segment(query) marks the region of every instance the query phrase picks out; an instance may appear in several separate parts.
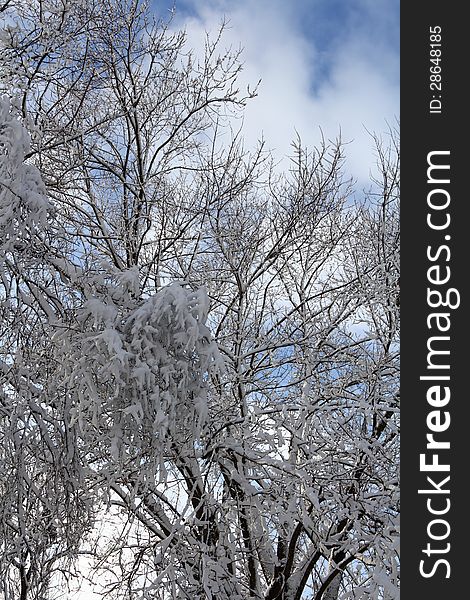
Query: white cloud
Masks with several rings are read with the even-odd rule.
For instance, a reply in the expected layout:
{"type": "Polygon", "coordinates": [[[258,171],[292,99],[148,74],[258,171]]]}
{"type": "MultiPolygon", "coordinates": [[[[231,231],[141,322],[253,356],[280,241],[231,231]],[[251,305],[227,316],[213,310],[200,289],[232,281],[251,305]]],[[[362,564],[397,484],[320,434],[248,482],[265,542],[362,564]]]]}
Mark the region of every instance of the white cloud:
{"type": "MultiPolygon", "coordinates": [[[[307,145],[317,144],[321,139],[320,127],[327,138],[336,138],[341,128],[343,142],[353,141],[346,148],[350,172],[362,183],[367,182],[369,173],[374,161],[371,139],[366,130],[381,133],[387,129],[387,121],[393,124],[398,114],[398,57],[385,43],[381,44],[379,34],[371,35],[366,22],[352,25],[323,53],[315,49],[315,25],[307,38],[299,29],[299,14],[293,12],[291,3],[264,0],[229,2],[209,0],[196,0],[193,6],[193,16],[180,15],[175,24],[187,28],[189,45],[200,48],[206,31],[215,33],[225,13],[231,24],[223,38],[223,45],[236,48],[242,44],[244,67],[241,80],[244,85],[253,84],[262,79],[258,97],[248,104],[245,114],[245,138],[250,146],[263,135],[269,147],[274,148],[279,156],[290,152],[290,143],[297,130],[307,145]]],[[[315,24],[315,13],[308,16],[315,24]]],[[[311,11],[315,11],[315,2],[311,2],[311,11]]],[[[323,27],[319,18],[318,28],[323,27]]]]}

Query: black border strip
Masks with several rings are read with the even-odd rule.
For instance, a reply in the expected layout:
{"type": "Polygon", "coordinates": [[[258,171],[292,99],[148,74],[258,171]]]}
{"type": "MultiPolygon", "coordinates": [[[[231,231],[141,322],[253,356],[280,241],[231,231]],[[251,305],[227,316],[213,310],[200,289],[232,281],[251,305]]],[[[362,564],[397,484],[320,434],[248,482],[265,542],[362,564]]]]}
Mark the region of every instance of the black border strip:
{"type": "Polygon", "coordinates": [[[469,355],[470,331],[466,314],[468,297],[470,222],[467,217],[470,194],[463,182],[469,170],[466,164],[468,130],[466,89],[468,25],[457,3],[432,1],[401,3],[401,101],[402,259],[401,276],[402,290],[401,309],[402,331],[402,535],[402,598],[406,600],[424,597],[428,600],[465,597],[470,572],[463,546],[470,532],[469,519],[465,518],[470,480],[469,457],[470,425],[465,374],[470,371],[469,355]],[[443,446],[427,448],[429,434],[443,446]],[[448,350],[451,354],[431,354],[436,350],[448,350]],[[447,170],[439,167],[428,169],[430,164],[451,167],[447,170]],[[433,313],[441,313],[442,317],[431,317],[433,313]],[[420,454],[425,456],[420,469],[420,454]]]}

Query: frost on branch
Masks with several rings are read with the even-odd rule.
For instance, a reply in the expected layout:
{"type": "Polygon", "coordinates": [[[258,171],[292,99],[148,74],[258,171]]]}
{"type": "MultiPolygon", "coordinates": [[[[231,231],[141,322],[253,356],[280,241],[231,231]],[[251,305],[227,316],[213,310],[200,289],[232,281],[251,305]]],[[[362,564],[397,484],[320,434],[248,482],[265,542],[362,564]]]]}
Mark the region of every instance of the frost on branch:
{"type": "Polygon", "coordinates": [[[45,223],[48,211],[50,207],[39,171],[35,166],[25,163],[25,157],[29,150],[29,134],[19,118],[17,112],[8,97],[0,97],[0,250],[4,253],[12,250],[15,244],[19,243],[27,234],[33,232],[37,226],[45,223]]]}
{"type": "Polygon", "coordinates": [[[111,461],[113,472],[130,457],[140,456],[143,468],[146,463],[154,474],[155,464],[161,464],[170,445],[182,445],[189,439],[196,440],[207,419],[205,375],[220,362],[216,347],[205,324],[208,308],[208,298],[203,290],[193,291],[182,284],[173,283],[143,301],[135,309],[125,312],[108,297],[89,299],[79,312],[80,332],[68,333],[59,338],[65,362],[65,388],[71,399],[71,421],[78,426],[82,439],[102,445],[106,462],[111,461]]]}
{"type": "Polygon", "coordinates": [[[84,489],[79,459],[74,449],[74,439],[62,417],[57,399],[46,398],[47,378],[55,370],[50,360],[48,320],[57,320],[52,308],[61,305],[52,288],[47,262],[49,257],[44,239],[51,207],[39,170],[26,162],[30,147],[29,134],[13,101],[0,96],[0,421],[0,592],[6,597],[33,598],[45,597],[51,574],[57,561],[64,563],[78,552],[80,542],[91,523],[87,493],[84,489]]]}
{"type": "Polygon", "coordinates": [[[185,47],[185,34],[156,19],[139,0],[13,0],[6,9],[12,24],[0,37],[0,90],[18,92],[36,130],[29,149],[28,124],[11,103],[2,100],[0,118],[0,382],[6,391],[0,399],[0,549],[0,595],[31,600],[54,595],[57,569],[69,578],[76,553],[90,550],[97,560],[96,581],[106,580],[102,596],[115,599],[300,600],[310,596],[324,600],[391,600],[398,596],[398,304],[398,162],[379,148],[382,180],[370,199],[354,204],[344,170],[341,140],[308,152],[298,139],[289,173],[276,172],[262,143],[250,153],[227,119],[255,93],[239,93],[240,57],[208,39],[203,57],[185,47]],[[94,518],[108,526],[111,508],[119,521],[107,544],[97,548],[86,539],[94,518]],[[210,326],[227,366],[220,378],[208,376],[220,360],[206,328],[207,300],[202,285],[211,299],[210,326]],[[48,201],[36,170],[28,162],[37,164],[47,188],[48,201]],[[161,289],[161,281],[184,280],[161,289]]]}

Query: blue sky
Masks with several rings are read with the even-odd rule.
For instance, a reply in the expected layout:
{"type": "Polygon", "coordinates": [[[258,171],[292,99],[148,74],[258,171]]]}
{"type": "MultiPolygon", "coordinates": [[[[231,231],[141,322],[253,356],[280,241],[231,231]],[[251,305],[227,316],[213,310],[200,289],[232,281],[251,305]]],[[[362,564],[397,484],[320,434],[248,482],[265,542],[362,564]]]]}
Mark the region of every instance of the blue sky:
{"type": "MultiPolygon", "coordinates": [[[[244,47],[242,85],[262,80],[258,96],[246,108],[244,132],[247,143],[251,145],[263,134],[268,145],[280,156],[290,153],[290,142],[298,130],[304,143],[311,146],[320,142],[320,127],[327,138],[335,138],[341,130],[343,140],[348,142],[347,153],[351,172],[364,186],[374,161],[371,139],[366,130],[379,133],[387,131],[387,122],[393,124],[399,116],[399,0],[175,0],[176,16],[172,26],[187,29],[189,44],[200,50],[206,30],[215,34],[224,15],[229,19],[230,27],[223,39],[224,46],[244,47]]],[[[158,16],[164,17],[173,0],[154,0],[153,5],[158,16]]]]}

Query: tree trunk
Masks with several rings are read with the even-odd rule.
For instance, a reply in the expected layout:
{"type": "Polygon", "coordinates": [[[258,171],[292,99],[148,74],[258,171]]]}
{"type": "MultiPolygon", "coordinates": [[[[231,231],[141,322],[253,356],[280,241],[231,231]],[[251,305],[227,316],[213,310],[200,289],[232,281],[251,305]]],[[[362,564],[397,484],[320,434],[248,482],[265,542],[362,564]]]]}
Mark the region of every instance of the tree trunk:
{"type": "Polygon", "coordinates": [[[341,582],[342,575],[341,571],[334,576],[334,577],[322,596],[322,600],[337,600],[339,595],[340,586],[341,582]]]}

